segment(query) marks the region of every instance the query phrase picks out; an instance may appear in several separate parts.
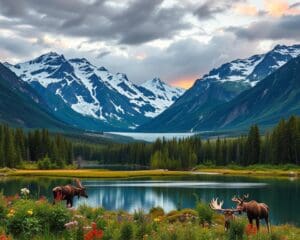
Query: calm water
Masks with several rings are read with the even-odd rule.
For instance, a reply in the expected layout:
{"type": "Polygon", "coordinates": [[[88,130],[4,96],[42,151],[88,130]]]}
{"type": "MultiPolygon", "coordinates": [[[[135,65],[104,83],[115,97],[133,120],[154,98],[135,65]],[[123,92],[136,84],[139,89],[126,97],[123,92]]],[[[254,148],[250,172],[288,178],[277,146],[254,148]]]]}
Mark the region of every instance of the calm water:
{"type": "Polygon", "coordinates": [[[110,132],[110,133],[119,135],[131,137],[136,140],[142,140],[150,142],[154,142],[156,139],[160,138],[160,139],[164,138],[168,140],[170,139],[177,138],[186,138],[194,135],[196,133],[189,133],[191,132],[183,133],[148,133],[130,132],[110,132]]]}
{"type": "MultiPolygon", "coordinates": [[[[299,206],[300,194],[300,180],[281,180],[259,179],[243,177],[205,176],[196,175],[191,177],[153,178],[149,178],[125,180],[101,180],[83,179],[82,182],[87,188],[89,199],[75,199],[75,205],[86,203],[92,206],[103,206],[104,208],[113,210],[122,209],[132,212],[136,209],[143,209],[147,211],[154,206],[162,206],[167,212],[180,206],[184,208],[191,208],[195,206],[195,193],[203,200],[208,202],[214,197],[218,197],[225,201],[224,207],[233,207],[234,203],[230,201],[233,195],[238,194],[249,193],[251,199],[255,199],[267,203],[271,210],[271,220],[273,224],[286,223],[292,223],[300,226],[300,210],[299,206]]],[[[0,189],[3,189],[6,195],[11,195],[15,194],[23,187],[28,187],[35,196],[44,195],[52,199],[51,189],[56,186],[72,183],[72,179],[34,178],[2,178],[0,181],[0,189]]]]}

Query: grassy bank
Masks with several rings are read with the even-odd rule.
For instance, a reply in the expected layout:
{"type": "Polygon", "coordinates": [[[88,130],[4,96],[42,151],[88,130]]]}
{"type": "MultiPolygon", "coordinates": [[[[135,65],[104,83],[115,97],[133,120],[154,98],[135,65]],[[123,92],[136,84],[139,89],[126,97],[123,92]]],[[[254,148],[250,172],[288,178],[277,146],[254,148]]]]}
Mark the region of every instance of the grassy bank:
{"type": "Polygon", "coordinates": [[[255,227],[251,227],[245,218],[240,216],[235,220],[231,222],[229,231],[224,232],[224,216],[214,212],[204,203],[198,202],[196,209],[184,209],[165,212],[161,207],[154,207],[148,213],[140,210],[132,214],[121,210],[117,211],[108,211],[102,208],[94,208],[84,205],[80,206],[76,209],[67,209],[64,204],[51,205],[45,198],[33,199],[27,194],[20,197],[6,197],[0,194],[0,239],[11,240],[17,239],[26,240],[61,240],[65,239],[70,240],[87,240],[91,239],[116,240],[211,240],[235,240],[239,239],[256,240],[296,240],[300,233],[300,229],[296,227],[289,225],[272,226],[272,233],[268,234],[265,226],[261,226],[260,233],[257,234],[255,227]]]}
{"type": "Polygon", "coordinates": [[[252,176],[277,177],[299,177],[300,175],[300,168],[299,166],[291,165],[277,165],[279,166],[271,165],[254,165],[245,167],[234,165],[225,166],[221,167],[212,166],[208,166],[202,165],[204,166],[198,166],[195,171],[199,173],[214,173],[228,175],[252,176]]]}
{"type": "Polygon", "coordinates": [[[71,177],[94,178],[125,178],[140,177],[171,176],[183,176],[199,174],[214,174],[247,176],[260,177],[300,177],[300,167],[289,166],[255,165],[247,167],[233,166],[218,167],[214,166],[209,167],[207,166],[199,166],[192,171],[178,171],[156,170],[141,170],[119,171],[115,171],[100,169],[79,169],[48,170],[26,169],[25,170],[19,169],[4,169],[0,170],[0,175],[5,176],[28,176],[32,177],[36,176],[45,177],[71,177]]]}
{"type": "Polygon", "coordinates": [[[154,170],[148,170],[126,171],[116,171],[92,169],[68,170],[11,170],[6,172],[6,176],[34,176],[57,177],[71,177],[94,178],[122,178],[141,177],[150,176],[148,177],[163,176],[179,176],[190,175],[192,172],[184,171],[176,171],[154,170]]]}

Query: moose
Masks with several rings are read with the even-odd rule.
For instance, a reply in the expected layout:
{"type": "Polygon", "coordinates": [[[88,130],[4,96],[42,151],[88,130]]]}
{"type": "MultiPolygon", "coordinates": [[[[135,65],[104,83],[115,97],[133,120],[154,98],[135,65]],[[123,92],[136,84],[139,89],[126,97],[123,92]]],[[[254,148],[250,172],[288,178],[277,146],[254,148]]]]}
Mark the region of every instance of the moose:
{"type": "Polygon", "coordinates": [[[70,185],[70,184],[63,186],[58,186],[52,189],[54,198],[53,200],[53,204],[55,204],[57,200],[58,201],[66,200],[66,203],[67,207],[72,207],[73,205],[73,200],[74,196],[78,196],[78,200],[80,197],[81,196],[87,198],[88,198],[88,196],[86,192],[86,188],[82,185],[79,179],[75,179],[76,184],[77,186],[70,185]]]}
{"type": "Polygon", "coordinates": [[[230,223],[235,219],[235,215],[234,214],[239,211],[236,209],[224,209],[222,208],[224,201],[220,201],[220,203],[218,202],[218,198],[215,199],[213,198],[210,203],[209,205],[211,209],[222,212],[224,215],[225,221],[224,228],[225,226],[225,231],[229,231],[228,230],[230,227],[230,223]]]}
{"type": "Polygon", "coordinates": [[[246,212],[248,219],[248,220],[252,227],[253,221],[254,220],[256,220],[256,225],[258,231],[259,229],[260,219],[265,219],[265,220],[267,227],[268,232],[270,232],[269,215],[269,207],[264,203],[258,203],[258,202],[254,200],[248,201],[250,202],[245,201],[248,197],[249,199],[249,194],[245,194],[241,197],[237,197],[233,196],[232,201],[237,203],[236,210],[241,214],[242,212],[246,212]]]}

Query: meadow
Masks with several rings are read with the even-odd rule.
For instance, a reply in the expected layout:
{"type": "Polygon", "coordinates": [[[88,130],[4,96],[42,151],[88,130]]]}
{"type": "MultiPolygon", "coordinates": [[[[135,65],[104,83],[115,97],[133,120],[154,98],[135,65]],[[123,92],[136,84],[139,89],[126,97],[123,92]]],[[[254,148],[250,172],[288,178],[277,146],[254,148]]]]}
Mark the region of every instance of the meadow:
{"type": "Polygon", "coordinates": [[[220,239],[237,240],[241,239],[262,240],[266,239],[279,240],[294,240],[299,239],[300,229],[290,225],[272,226],[272,230],[269,235],[264,225],[257,234],[255,227],[251,227],[243,217],[239,217],[232,221],[228,232],[224,230],[224,216],[216,213],[209,208],[207,204],[198,201],[195,209],[177,209],[166,213],[161,207],[154,207],[147,213],[142,210],[138,210],[131,214],[122,210],[116,211],[108,211],[100,207],[94,208],[84,205],[79,206],[77,209],[67,209],[63,203],[52,205],[46,198],[41,196],[39,199],[34,199],[28,191],[23,189],[20,195],[10,196],[0,196],[0,240],[7,240],[19,239],[24,240],[30,239],[35,240],[52,240],[56,239],[81,240],[97,239],[128,240],[148,239],[155,240],[182,240],[186,239],[193,240],[220,239]]]}

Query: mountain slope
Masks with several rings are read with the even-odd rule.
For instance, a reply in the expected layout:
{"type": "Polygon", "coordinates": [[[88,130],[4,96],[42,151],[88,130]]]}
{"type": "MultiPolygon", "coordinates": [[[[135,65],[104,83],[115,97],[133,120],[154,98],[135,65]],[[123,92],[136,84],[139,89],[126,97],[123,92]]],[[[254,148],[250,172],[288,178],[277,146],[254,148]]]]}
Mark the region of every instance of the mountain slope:
{"type": "Polygon", "coordinates": [[[39,106],[44,102],[39,95],[26,83],[19,79],[16,75],[3,65],[0,62],[0,121],[14,126],[30,128],[48,128],[54,130],[70,130],[71,128],[64,123],[53,117],[49,112],[39,106]]]}
{"type": "Polygon", "coordinates": [[[215,107],[230,101],[244,91],[253,87],[264,78],[275,71],[288,61],[300,54],[300,45],[286,46],[278,45],[272,50],[265,54],[252,56],[246,59],[239,59],[222,65],[218,68],[212,70],[202,78],[197,80],[193,86],[187,91],[172,105],[160,115],[137,129],[140,131],[165,131],[169,132],[184,131],[194,131],[198,125],[199,121],[206,118],[215,107]]]}
{"type": "Polygon", "coordinates": [[[286,64],[260,82],[253,88],[242,93],[233,100],[225,104],[218,107],[210,114],[206,118],[199,121],[195,128],[196,130],[228,128],[239,128],[246,127],[254,123],[266,126],[274,124],[282,118],[287,117],[293,114],[298,115],[300,114],[300,56],[291,60],[286,64]]]}
{"type": "Polygon", "coordinates": [[[139,86],[129,81],[126,75],[121,73],[113,74],[103,67],[97,67],[84,58],[67,59],[62,55],[56,53],[50,52],[39,57],[31,61],[15,65],[6,65],[26,82],[27,82],[43,96],[48,105],[54,112],[57,117],[74,125],[74,120],[66,115],[65,111],[78,113],[76,125],[83,128],[111,130],[133,128],[145,122],[150,118],[156,116],[163,111],[175,101],[183,91],[180,90],[173,92],[171,88],[165,88],[166,95],[157,96],[153,91],[145,86],[139,86]],[[61,108],[56,108],[57,102],[65,107],[61,108]],[[92,118],[95,124],[85,124],[86,121],[90,122],[92,118]],[[98,128],[93,125],[98,124],[98,128]]]}

